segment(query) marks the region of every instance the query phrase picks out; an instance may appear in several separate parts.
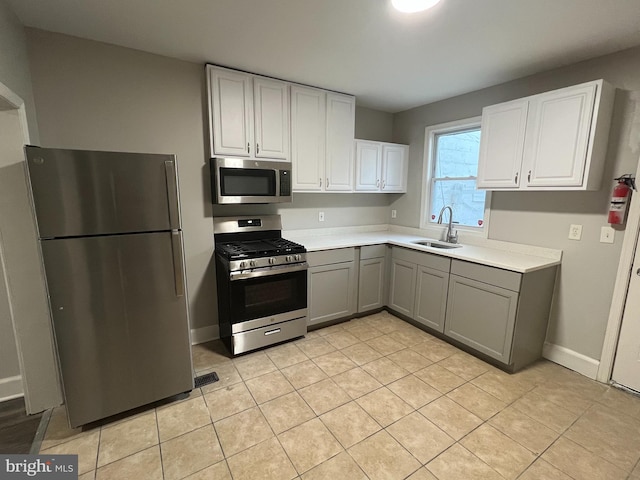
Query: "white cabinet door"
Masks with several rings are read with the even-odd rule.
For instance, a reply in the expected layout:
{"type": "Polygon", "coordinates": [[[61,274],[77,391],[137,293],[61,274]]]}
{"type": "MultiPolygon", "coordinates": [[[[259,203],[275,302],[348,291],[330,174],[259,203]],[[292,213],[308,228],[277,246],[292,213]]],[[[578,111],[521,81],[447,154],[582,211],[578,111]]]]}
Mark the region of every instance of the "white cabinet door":
{"type": "Polygon", "coordinates": [[[380,142],[356,140],[356,168],[355,191],[369,191],[376,192],[380,190],[381,180],[381,154],[382,150],[380,142]]]}
{"type": "Polygon", "coordinates": [[[255,157],[289,160],[289,99],[288,84],[280,81],[258,77],[253,77],[253,92],[255,115],[255,157]]]}
{"type": "Polygon", "coordinates": [[[521,181],[520,172],[523,156],[529,101],[524,99],[483,108],[482,119],[482,128],[477,183],[478,188],[485,188],[498,189],[503,188],[514,189],[519,187],[521,181]]]}
{"type": "Polygon", "coordinates": [[[353,145],[355,134],[355,97],[351,96],[333,93],[327,93],[326,140],[326,160],[325,169],[326,178],[325,191],[353,191],[354,152],[353,145]]]}
{"type": "Polygon", "coordinates": [[[321,191],[323,186],[325,155],[325,141],[326,93],[320,90],[292,85],[291,90],[291,153],[293,176],[293,183],[292,187],[294,191],[321,191]]]}
{"type": "Polygon", "coordinates": [[[384,192],[406,192],[407,188],[408,156],[408,147],[401,145],[394,145],[382,144],[382,177],[381,190],[384,192]]]}
{"type": "Polygon", "coordinates": [[[522,174],[527,176],[527,186],[562,187],[580,186],[583,182],[592,116],[596,92],[596,85],[592,83],[578,88],[563,89],[538,96],[535,103],[532,102],[531,122],[522,174]]]}
{"type": "Polygon", "coordinates": [[[253,143],[252,123],[253,115],[251,80],[249,75],[224,69],[209,68],[210,95],[211,135],[213,144],[212,149],[213,155],[226,155],[247,157],[255,154],[252,147],[253,143]]]}

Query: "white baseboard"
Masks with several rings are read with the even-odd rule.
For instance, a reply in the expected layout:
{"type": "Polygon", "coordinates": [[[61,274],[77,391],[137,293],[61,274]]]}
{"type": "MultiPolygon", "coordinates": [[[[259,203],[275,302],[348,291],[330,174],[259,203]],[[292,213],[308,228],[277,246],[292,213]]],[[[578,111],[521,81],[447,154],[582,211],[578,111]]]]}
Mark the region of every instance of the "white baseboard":
{"type": "Polygon", "coordinates": [[[21,375],[0,379],[0,402],[9,400],[20,397],[24,395],[21,375]]]}
{"type": "Polygon", "coordinates": [[[212,325],[214,326],[200,327],[202,328],[191,329],[191,344],[194,345],[204,343],[212,340],[219,339],[219,325],[212,325]]]}
{"type": "Polygon", "coordinates": [[[562,346],[544,342],[543,351],[543,357],[590,378],[595,380],[598,372],[600,361],[591,358],[562,346]]]}

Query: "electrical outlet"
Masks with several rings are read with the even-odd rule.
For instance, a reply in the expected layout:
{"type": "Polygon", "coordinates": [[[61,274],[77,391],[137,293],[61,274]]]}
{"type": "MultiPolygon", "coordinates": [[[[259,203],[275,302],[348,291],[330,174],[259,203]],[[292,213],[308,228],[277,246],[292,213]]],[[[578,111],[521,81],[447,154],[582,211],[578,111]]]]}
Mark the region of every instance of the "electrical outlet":
{"type": "Polygon", "coordinates": [[[615,231],[612,227],[608,226],[602,226],[601,229],[600,239],[600,243],[614,243],[615,231]]]}
{"type": "Polygon", "coordinates": [[[391,211],[391,218],[396,218],[397,216],[397,210],[393,209],[391,211]]]}
{"type": "Polygon", "coordinates": [[[318,215],[318,221],[320,222],[324,222],[325,220],[325,212],[321,211],[320,211],[318,215]]]}
{"type": "Polygon", "coordinates": [[[571,224],[570,227],[568,238],[574,240],[579,240],[581,239],[582,229],[582,225],[571,224]]]}

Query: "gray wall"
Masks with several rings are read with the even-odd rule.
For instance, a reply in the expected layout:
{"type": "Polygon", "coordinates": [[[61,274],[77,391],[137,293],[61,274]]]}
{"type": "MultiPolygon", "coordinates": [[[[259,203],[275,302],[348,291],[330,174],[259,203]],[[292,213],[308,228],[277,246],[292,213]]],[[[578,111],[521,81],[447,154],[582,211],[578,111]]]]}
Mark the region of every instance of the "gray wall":
{"type": "MultiPolygon", "coordinates": [[[[1,374],[21,373],[28,413],[34,413],[61,403],[46,293],[42,268],[39,258],[35,227],[29,202],[24,172],[22,148],[24,137],[16,109],[2,111],[0,158],[0,237],[3,259],[3,266],[7,290],[1,302],[0,314],[4,317],[1,322],[3,340],[0,351],[0,364],[10,368],[1,374]],[[20,350],[22,372],[16,372],[16,349],[6,345],[9,339],[13,340],[13,330],[8,330],[10,323],[6,319],[8,300],[11,305],[11,312],[20,350]]],[[[4,1],[0,0],[0,81],[24,101],[31,142],[37,142],[38,136],[24,29],[4,1]]],[[[4,108],[10,105],[0,102],[4,108]]]]}
{"type": "Polygon", "coordinates": [[[624,173],[635,173],[640,151],[640,47],[621,52],[478,91],[396,114],[394,121],[394,141],[410,144],[409,192],[395,200],[392,205],[398,212],[396,224],[414,227],[419,227],[421,184],[423,169],[424,130],[426,126],[480,115],[484,106],[604,77],[618,89],[616,97],[602,190],[595,192],[497,192],[493,193],[489,238],[560,249],[564,252],[547,341],[595,359],[600,358],[624,232],[617,231],[614,245],[599,243],[600,227],[607,224],[608,201],[614,178],[624,173]],[[583,224],[582,241],[567,240],[569,224],[583,224]]]}
{"type": "MultiPolygon", "coordinates": [[[[185,243],[187,279],[192,329],[217,325],[217,306],[215,302],[215,277],[212,259],[213,247],[213,216],[271,213],[282,213],[284,229],[299,229],[388,223],[390,196],[367,194],[348,195],[336,194],[295,194],[293,203],[285,206],[212,206],[207,158],[208,146],[204,66],[124,48],[33,29],[27,29],[34,95],[38,111],[41,145],[50,147],[176,153],[178,160],[181,205],[185,243]],[[318,223],[318,210],[325,210],[326,222],[318,223]]],[[[392,135],[392,114],[357,108],[356,131],[364,137],[388,141],[392,135]]]]}

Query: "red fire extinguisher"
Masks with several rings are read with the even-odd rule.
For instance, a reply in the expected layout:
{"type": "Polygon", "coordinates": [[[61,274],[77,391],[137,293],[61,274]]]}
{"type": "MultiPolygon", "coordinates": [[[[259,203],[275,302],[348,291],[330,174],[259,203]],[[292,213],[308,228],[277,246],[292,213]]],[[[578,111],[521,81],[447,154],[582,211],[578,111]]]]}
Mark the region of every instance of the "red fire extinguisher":
{"type": "Polygon", "coordinates": [[[608,218],[608,223],[615,225],[620,225],[624,223],[629,202],[629,198],[632,190],[636,191],[635,180],[630,173],[614,179],[618,182],[615,186],[613,190],[608,218]]]}

